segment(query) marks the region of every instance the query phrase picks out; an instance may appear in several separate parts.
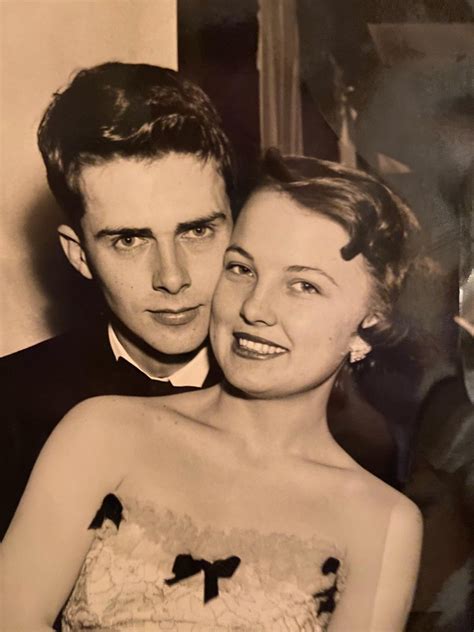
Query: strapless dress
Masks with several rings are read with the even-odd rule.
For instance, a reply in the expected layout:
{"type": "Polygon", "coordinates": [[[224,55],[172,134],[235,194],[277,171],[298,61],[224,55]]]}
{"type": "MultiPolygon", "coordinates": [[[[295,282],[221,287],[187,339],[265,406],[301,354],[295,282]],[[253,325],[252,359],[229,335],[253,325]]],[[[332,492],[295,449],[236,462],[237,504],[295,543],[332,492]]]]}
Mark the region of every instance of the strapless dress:
{"type": "Polygon", "coordinates": [[[95,526],[95,536],[63,613],[62,632],[81,631],[151,632],[164,630],[174,632],[324,632],[343,590],[346,571],[343,551],[334,544],[318,538],[306,539],[280,533],[262,534],[254,530],[234,529],[227,532],[211,527],[200,528],[190,518],[139,501],[113,497],[118,504],[121,516],[117,519],[103,516],[95,526]]]}

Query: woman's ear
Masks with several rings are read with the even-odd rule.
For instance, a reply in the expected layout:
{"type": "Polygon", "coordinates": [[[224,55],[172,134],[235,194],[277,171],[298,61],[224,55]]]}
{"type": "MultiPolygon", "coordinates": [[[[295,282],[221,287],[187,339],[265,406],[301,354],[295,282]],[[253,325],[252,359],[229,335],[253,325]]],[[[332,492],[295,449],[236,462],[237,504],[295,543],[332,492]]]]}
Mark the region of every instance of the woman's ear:
{"type": "Polygon", "coordinates": [[[375,313],[370,314],[365,317],[360,325],[362,329],[366,329],[371,327],[378,323],[381,319],[380,314],[379,314],[375,312],[375,313]]]}
{"type": "MultiPolygon", "coordinates": [[[[359,335],[356,335],[351,343],[349,350],[349,359],[352,364],[360,361],[368,355],[372,349],[371,345],[359,335]]],[[[361,323],[359,329],[366,329],[372,327],[380,321],[380,315],[377,313],[371,313],[364,318],[361,323]]]]}
{"type": "Polygon", "coordinates": [[[83,248],[79,237],[76,232],[71,226],[63,224],[58,227],[59,240],[62,248],[67,258],[73,267],[83,276],[88,279],[92,279],[93,277],[87,262],[86,254],[83,248]]]}

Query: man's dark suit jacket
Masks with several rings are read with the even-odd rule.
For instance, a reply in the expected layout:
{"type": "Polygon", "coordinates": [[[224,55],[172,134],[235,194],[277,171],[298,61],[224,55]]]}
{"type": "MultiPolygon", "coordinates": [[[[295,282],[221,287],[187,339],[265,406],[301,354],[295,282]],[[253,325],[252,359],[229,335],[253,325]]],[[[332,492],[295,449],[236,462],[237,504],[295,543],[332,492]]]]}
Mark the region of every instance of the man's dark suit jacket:
{"type": "MultiPolygon", "coordinates": [[[[0,539],[2,539],[15,511],[39,452],[56,425],[73,406],[90,397],[113,394],[142,396],[151,394],[147,386],[152,381],[124,361],[117,362],[110,347],[107,332],[107,323],[101,321],[90,328],[64,334],[0,359],[0,376],[2,388],[2,417],[0,453],[0,467],[2,474],[2,482],[0,492],[0,539]]],[[[211,361],[211,368],[203,386],[210,386],[218,382],[221,376],[218,367],[211,361]]]]}

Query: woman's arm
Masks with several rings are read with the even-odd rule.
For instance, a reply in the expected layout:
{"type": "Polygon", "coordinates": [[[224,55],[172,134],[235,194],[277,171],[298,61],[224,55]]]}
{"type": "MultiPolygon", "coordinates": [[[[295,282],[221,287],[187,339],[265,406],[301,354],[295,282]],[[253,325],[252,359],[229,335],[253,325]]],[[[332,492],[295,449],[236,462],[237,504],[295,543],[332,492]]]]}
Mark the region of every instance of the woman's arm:
{"type": "Polygon", "coordinates": [[[124,426],[113,412],[115,398],[97,398],[78,405],[61,422],[50,437],[39,457],[19,506],[0,548],[2,570],[1,584],[4,623],[7,630],[34,630],[49,629],[73,586],[93,537],[93,532],[88,528],[105,495],[115,490],[123,477],[129,459],[130,441],[124,437],[124,426]]]}
{"type": "MultiPolygon", "coordinates": [[[[400,495],[390,512],[384,538],[378,544],[377,537],[370,537],[370,528],[354,535],[362,544],[356,543],[352,548],[348,580],[346,588],[336,609],[329,628],[329,632],[403,632],[415,591],[419,563],[422,538],[422,523],[420,511],[411,501],[400,495]]],[[[368,517],[375,527],[382,526],[382,521],[375,516],[368,517]]]]}

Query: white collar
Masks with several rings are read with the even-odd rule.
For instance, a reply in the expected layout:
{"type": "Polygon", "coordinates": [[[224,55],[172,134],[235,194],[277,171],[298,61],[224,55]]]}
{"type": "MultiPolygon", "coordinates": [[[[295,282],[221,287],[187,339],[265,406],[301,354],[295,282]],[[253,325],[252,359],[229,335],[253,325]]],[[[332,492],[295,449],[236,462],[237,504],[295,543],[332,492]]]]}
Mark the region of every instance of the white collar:
{"type": "Polygon", "coordinates": [[[178,387],[183,386],[202,387],[209,371],[209,359],[207,346],[200,350],[192,360],[171,375],[165,378],[159,378],[151,375],[136,363],[124,347],[118,338],[111,324],[108,324],[108,336],[111,348],[116,360],[123,358],[143,373],[149,378],[153,380],[166,382],[168,381],[174,386],[178,387]]]}

